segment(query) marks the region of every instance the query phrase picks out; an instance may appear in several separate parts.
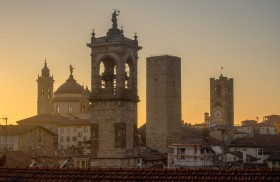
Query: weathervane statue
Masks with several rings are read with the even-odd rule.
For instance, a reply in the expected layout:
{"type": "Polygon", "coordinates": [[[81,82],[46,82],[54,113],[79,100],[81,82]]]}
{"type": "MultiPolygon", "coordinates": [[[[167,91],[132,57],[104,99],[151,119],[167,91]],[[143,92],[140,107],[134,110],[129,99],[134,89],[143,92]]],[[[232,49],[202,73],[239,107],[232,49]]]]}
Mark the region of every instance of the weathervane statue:
{"type": "Polygon", "coordinates": [[[118,24],[117,26],[117,17],[119,14],[121,12],[115,9],[114,10],[114,11],[112,15],[112,21],[113,25],[112,23],[113,28],[117,28],[118,24]]]}
{"type": "Polygon", "coordinates": [[[70,73],[72,76],[74,68],[70,63],[70,73]]]}

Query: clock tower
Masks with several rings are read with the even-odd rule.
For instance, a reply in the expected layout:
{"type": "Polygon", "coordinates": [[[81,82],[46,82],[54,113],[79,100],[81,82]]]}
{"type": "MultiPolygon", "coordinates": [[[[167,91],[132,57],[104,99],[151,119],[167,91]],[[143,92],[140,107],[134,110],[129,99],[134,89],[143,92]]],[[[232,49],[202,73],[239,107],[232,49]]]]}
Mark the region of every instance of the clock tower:
{"type": "Polygon", "coordinates": [[[234,117],[234,105],[233,84],[233,80],[234,79],[225,77],[221,74],[219,78],[220,79],[210,78],[210,130],[210,134],[211,136],[223,141],[228,144],[229,144],[233,137],[234,117]]]}

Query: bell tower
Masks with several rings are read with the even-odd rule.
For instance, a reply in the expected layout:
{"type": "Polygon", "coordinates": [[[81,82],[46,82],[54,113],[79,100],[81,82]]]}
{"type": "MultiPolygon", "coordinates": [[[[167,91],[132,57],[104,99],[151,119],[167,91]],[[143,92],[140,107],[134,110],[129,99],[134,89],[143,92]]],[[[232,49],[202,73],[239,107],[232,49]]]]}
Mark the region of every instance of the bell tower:
{"type": "Polygon", "coordinates": [[[47,66],[47,62],[45,60],[45,64],[42,70],[41,76],[38,76],[37,83],[38,83],[37,100],[37,114],[52,114],[52,109],[53,91],[53,82],[54,84],[53,76],[50,76],[50,72],[47,66]]]}
{"type": "Polygon", "coordinates": [[[228,144],[229,144],[233,137],[234,117],[234,103],[233,84],[233,80],[234,79],[225,77],[221,74],[219,78],[220,79],[210,78],[210,130],[210,134],[211,136],[223,141],[228,144]]]}
{"type": "Polygon", "coordinates": [[[112,28],[109,29],[106,36],[96,38],[93,30],[91,41],[87,46],[91,49],[91,89],[92,91],[90,99],[92,107],[92,120],[91,131],[92,135],[91,139],[92,149],[92,154],[96,156],[99,159],[98,166],[113,166],[120,167],[120,164],[116,164],[113,162],[109,162],[108,165],[104,163],[104,159],[102,163],[100,158],[115,159],[126,158],[129,156],[133,155],[134,147],[137,147],[137,104],[139,100],[137,88],[137,72],[138,52],[141,48],[138,44],[137,35],[135,34],[134,39],[126,38],[123,33],[123,30],[118,28],[117,17],[119,15],[119,11],[114,10],[112,17],[112,28]]]}

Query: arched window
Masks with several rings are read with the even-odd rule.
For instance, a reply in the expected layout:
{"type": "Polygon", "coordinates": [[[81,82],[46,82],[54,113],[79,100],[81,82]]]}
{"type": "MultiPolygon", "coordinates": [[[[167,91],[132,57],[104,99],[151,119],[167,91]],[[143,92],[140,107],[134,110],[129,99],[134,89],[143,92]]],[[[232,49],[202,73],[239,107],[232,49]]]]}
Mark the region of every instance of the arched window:
{"type": "Polygon", "coordinates": [[[103,59],[100,64],[99,71],[101,78],[101,88],[102,88],[108,91],[114,91],[116,86],[116,65],[114,60],[108,57],[108,58],[103,59]]]}
{"type": "Polygon", "coordinates": [[[81,113],[85,113],[86,109],[86,107],[84,103],[81,105],[81,113]]]}
{"type": "Polygon", "coordinates": [[[41,97],[43,100],[44,96],[44,88],[41,88],[41,97]]]}
{"type": "Polygon", "coordinates": [[[56,105],[56,113],[60,113],[60,106],[58,105],[56,105]]]}
{"type": "Polygon", "coordinates": [[[125,67],[125,87],[126,89],[130,87],[129,83],[130,73],[130,68],[128,64],[126,62],[125,67]]]}
{"type": "Polygon", "coordinates": [[[51,97],[51,92],[49,86],[47,89],[47,98],[50,99],[51,97]]]}
{"type": "Polygon", "coordinates": [[[125,65],[125,88],[128,89],[132,89],[133,79],[133,62],[131,58],[128,58],[125,65]]]}
{"type": "Polygon", "coordinates": [[[73,112],[73,108],[72,105],[69,105],[68,108],[68,113],[72,113],[73,112]]]}

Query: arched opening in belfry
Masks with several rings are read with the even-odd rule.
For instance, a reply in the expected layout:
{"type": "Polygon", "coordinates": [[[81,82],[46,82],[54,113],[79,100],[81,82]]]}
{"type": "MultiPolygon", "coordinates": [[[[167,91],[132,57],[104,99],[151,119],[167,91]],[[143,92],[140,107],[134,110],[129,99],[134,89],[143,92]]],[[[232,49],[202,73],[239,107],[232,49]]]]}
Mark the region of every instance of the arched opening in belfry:
{"type": "Polygon", "coordinates": [[[116,66],[115,61],[111,58],[107,57],[100,62],[100,66],[99,71],[101,78],[101,88],[110,91],[115,91],[116,85],[116,66]]]}
{"type": "Polygon", "coordinates": [[[128,58],[125,65],[125,88],[127,89],[131,89],[132,87],[133,71],[133,62],[131,58],[128,58]]]}

